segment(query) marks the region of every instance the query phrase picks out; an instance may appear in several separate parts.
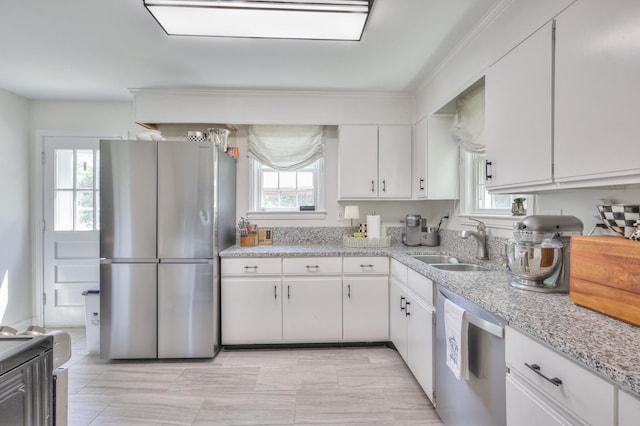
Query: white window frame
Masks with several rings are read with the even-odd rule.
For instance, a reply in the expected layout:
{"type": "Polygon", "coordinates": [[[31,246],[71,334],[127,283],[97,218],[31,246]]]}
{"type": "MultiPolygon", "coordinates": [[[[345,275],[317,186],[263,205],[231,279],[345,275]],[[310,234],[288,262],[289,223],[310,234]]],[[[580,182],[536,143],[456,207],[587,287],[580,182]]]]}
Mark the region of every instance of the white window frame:
{"type": "MultiPolygon", "coordinates": [[[[460,178],[461,186],[460,211],[459,216],[466,217],[479,217],[509,220],[511,223],[515,219],[521,218],[523,216],[514,216],[510,208],[506,209],[493,209],[482,208],[478,207],[479,201],[478,187],[479,187],[478,179],[485,179],[484,174],[484,160],[476,158],[482,154],[475,154],[467,152],[463,152],[461,156],[460,178]]],[[[535,196],[531,194],[509,194],[511,198],[522,197],[526,198],[527,214],[532,214],[535,210],[535,196]]],[[[490,197],[495,195],[487,193],[490,197]]]]}
{"type": "Polygon", "coordinates": [[[317,166],[314,181],[314,186],[315,210],[311,211],[300,211],[299,208],[287,209],[282,208],[276,209],[265,209],[260,206],[260,200],[262,192],[261,169],[262,164],[257,160],[249,158],[249,181],[250,191],[249,209],[248,216],[259,219],[280,219],[284,220],[307,219],[325,219],[327,214],[325,207],[325,161],[323,157],[315,162],[317,166]]]}

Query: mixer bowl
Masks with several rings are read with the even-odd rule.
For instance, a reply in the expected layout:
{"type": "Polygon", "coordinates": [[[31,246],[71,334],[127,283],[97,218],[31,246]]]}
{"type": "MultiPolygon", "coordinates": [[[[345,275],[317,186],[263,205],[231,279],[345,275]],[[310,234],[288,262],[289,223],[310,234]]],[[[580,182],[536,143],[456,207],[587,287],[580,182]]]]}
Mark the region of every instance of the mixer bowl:
{"type": "Polygon", "coordinates": [[[555,240],[548,240],[542,243],[520,242],[514,240],[510,240],[505,245],[506,250],[507,264],[510,272],[522,283],[535,286],[543,286],[542,281],[551,276],[562,263],[562,242],[555,240]]]}

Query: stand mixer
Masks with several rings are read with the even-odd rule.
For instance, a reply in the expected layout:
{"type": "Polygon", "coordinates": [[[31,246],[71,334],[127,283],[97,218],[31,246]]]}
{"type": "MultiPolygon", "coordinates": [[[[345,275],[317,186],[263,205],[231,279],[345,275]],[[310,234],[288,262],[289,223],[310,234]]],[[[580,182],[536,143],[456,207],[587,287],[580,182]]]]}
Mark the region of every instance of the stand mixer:
{"type": "Polygon", "coordinates": [[[526,217],[519,222],[514,223],[514,238],[505,243],[505,249],[508,269],[512,276],[511,285],[517,288],[533,291],[544,292],[569,293],[570,266],[569,262],[570,250],[570,235],[582,235],[583,225],[579,218],[572,216],[533,215],[526,217]]]}

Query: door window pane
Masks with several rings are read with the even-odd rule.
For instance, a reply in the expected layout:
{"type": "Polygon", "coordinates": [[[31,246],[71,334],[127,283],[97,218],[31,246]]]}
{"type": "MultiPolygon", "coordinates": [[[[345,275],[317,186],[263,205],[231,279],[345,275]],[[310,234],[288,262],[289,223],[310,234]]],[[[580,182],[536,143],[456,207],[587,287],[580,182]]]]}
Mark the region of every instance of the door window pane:
{"type": "Polygon", "coordinates": [[[55,189],[73,189],[73,165],[74,151],[69,149],[55,150],[55,164],[56,170],[55,189]]]}
{"type": "Polygon", "coordinates": [[[76,213],[75,230],[93,230],[93,220],[94,216],[93,201],[94,194],[93,191],[78,191],[76,194],[76,213]]]}
{"type": "Polygon", "coordinates": [[[55,153],[55,185],[54,230],[59,231],[88,231],[99,230],[99,207],[98,203],[99,173],[98,169],[99,159],[99,150],[89,149],[57,149],[55,153]]]}
{"type": "Polygon", "coordinates": [[[93,189],[94,175],[93,150],[76,150],[76,188],[81,189],[93,189]]]}
{"type": "Polygon", "coordinates": [[[73,191],[65,191],[57,190],[55,193],[54,229],[57,231],[66,231],[73,230],[73,210],[74,206],[73,199],[73,191]]]}

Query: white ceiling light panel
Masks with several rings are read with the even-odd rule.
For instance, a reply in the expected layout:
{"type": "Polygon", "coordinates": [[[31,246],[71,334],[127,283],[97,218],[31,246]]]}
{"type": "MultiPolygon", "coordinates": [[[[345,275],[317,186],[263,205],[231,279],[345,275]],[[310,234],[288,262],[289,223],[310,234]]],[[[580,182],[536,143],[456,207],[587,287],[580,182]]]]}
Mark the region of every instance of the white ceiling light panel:
{"type": "Polygon", "coordinates": [[[333,40],[360,40],[373,0],[317,1],[288,0],[272,1],[257,0],[247,1],[219,0],[143,0],[145,6],[167,33],[173,35],[231,37],[304,39],[333,40]]]}

